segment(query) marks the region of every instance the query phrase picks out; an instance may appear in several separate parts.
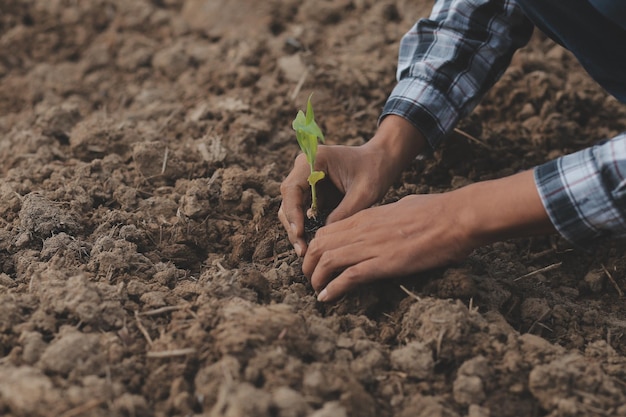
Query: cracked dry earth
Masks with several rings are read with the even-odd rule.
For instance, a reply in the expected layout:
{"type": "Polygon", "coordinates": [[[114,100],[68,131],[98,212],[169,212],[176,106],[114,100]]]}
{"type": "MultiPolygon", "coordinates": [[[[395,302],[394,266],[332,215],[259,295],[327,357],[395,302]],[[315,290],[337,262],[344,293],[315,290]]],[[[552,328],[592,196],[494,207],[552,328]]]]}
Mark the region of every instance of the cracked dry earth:
{"type": "MultiPolygon", "coordinates": [[[[330,143],[361,144],[373,134],[380,109],[393,86],[398,40],[418,17],[427,15],[431,2],[396,0],[291,0],[258,2],[250,0],[2,0],[0,8],[0,415],[10,417],[63,416],[358,417],[626,416],[626,308],[626,268],[623,245],[606,243],[583,253],[556,237],[498,243],[476,251],[462,264],[364,287],[333,305],[319,305],[276,218],[280,185],[298,151],[289,123],[314,90],[317,118],[330,143]]],[[[410,193],[442,192],[476,181],[503,176],[589,145],[626,129],[626,110],[591,81],[569,54],[537,32],[529,45],[517,53],[509,70],[441,150],[414,162],[385,198],[387,203],[410,193]]]]}

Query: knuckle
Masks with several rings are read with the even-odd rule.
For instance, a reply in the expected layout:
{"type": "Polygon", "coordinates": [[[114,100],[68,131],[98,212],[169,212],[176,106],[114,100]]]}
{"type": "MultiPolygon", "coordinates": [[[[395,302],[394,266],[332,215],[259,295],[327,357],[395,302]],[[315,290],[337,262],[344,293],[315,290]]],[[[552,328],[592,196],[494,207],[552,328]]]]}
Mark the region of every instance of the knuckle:
{"type": "Polygon", "coordinates": [[[324,227],[322,227],[316,231],[315,234],[315,238],[317,239],[322,238],[326,236],[327,232],[324,227]]]}
{"type": "Polygon", "coordinates": [[[350,286],[351,286],[360,282],[362,274],[361,274],[359,270],[360,269],[358,266],[354,265],[344,270],[342,274],[341,274],[344,281],[350,286]]]}
{"type": "Polygon", "coordinates": [[[325,285],[325,281],[318,275],[314,276],[311,276],[310,280],[311,284],[311,285],[315,291],[319,291],[323,289],[325,285]]]}
{"type": "Polygon", "coordinates": [[[307,253],[310,256],[315,259],[319,259],[321,256],[321,249],[319,244],[319,240],[318,240],[314,238],[314,239],[310,241],[308,246],[307,253]]]}
{"type": "Polygon", "coordinates": [[[336,256],[335,256],[333,251],[327,251],[322,254],[318,263],[319,267],[327,271],[330,270],[334,269],[336,260],[336,256]]]}
{"type": "Polygon", "coordinates": [[[282,204],[278,211],[277,215],[279,220],[284,227],[287,228],[288,228],[289,224],[288,218],[284,210],[284,206],[283,208],[282,204]]]}
{"type": "Polygon", "coordinates": [[[287,179],[283,181],[280,186],[280,191],[282,195],[286,194],[289,190],[289,189],[293,187],[294,186],[290,183],[289,179],[287,179]]]}
{"type": "Polygon", "coordinates": [[[302,270],[303,274],[310,280],[313,285],[313,270],[308,267],[304,264],[303,263],[302,270]]]}

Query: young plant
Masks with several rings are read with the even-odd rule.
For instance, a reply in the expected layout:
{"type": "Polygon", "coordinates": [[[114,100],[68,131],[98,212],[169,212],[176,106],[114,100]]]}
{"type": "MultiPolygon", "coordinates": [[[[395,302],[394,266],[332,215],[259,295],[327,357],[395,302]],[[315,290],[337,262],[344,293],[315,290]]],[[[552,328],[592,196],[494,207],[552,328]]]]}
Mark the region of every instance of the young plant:
{"type": "Polygon", "coordinates": [[[324,144],[324,136],[321,130],[315,121],[313,108],[311,102],[312,93],[308,99],[307,103],[306,114],[301,110],[298,111],[297,115],[292,124],[292,126],[296,133],[296,137],[300,147],[305,155],[310,168],[310,174],[307,179],[311,189],[311,207],[307,211],[307,217],[310,219],[316,217],[318,213],[316,189],[316,183],[325,177],[325,173],[321,171],[315,171],[315,160],[318,147],[318,139],[324,144]]]}

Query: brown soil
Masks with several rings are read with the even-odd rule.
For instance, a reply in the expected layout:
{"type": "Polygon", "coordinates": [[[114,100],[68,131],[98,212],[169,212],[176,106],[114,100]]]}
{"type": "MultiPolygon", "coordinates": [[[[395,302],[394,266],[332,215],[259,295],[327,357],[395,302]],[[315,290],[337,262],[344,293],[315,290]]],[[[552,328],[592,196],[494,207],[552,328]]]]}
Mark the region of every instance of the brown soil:
{"type": "MultiPolygon", "coordinates": [[[[626,264],[622,247],[608,243],[583,253],[555,237],[499,243],[474,252],[464,263],[412,277],[364,287],[334,305],[319,305],[276,218],[280,180],[288,173],[298,149],[289,124],[312,90],[315,94],[316,115],[330,143],[360,144],[374,133],[377,116],[393,85],[398,40],[417,18],[427,13],[431,2],[352,0],[294,1],[210,0],[2,0],[0,14],[0,416],[262,416],[273,417],[378,416],[626,416],[626,310],[621,292],[626,290],[626,264]]],[[[538,33],[481,105],[458,127],[481,142],[456,134],[434,156],[416,161],[385,199],[390,202],[410,193],[437,192],[512,173],[626,130],[626,110],[591,81],[570,55],[538,33]]]]}

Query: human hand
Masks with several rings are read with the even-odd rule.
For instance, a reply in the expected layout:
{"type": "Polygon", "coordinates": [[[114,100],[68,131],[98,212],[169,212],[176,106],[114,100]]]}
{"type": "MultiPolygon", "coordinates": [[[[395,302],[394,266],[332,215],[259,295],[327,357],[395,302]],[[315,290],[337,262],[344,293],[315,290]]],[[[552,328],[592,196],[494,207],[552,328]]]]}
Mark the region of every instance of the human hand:
{"type": "Polygon", "coordinates": [[[452,194],[433,194],[429,195],[411,195],[397,202],[364,210],[348,218],[319,229],[309,247],[303,262],[303,272],[310,280],[313,287],[319,294],[319,301],[328,301],[338,298],[360,284],[383,278],[403,276],[460,260],[467,256],[476,245],[461,220],[452,194]]]}
{"type": "Polygon", "coordinates": [[[303,271],[317,292],[319,301],[328,301],[336,299],[361,284],[374,280],[408,275],[463,259],[476,247],[501,239],[553,232],[554,230],[538,195],[531,170],[508,178],[470,185],[461,189],[441,194],[408,196],[395,203],[367,209],[319,229],[309,247],[303,262],[303,271]]]}
{"type": "MultiPolygon", "coordinates": [[[[355,147],[319,145],[316,160],[315,170],[326,172],[326,179],[317,185],[321,188],[330,183],[342,195],[338,204],[327,218],[327,224],[331,224],[370,206],[380,200],[403,169],[426,143],[417,129],[405,120],[397,116],[388,116],[381,124],[375,136],[364,145],[355,147]]],[[[296,159],[293,169],[281,185],[282,203],[278,213],[279,219],[287,231],[290,240],[299,256],[306,254],[307,246],[304,236],[304,213],[310,190],[307,180],[310,170],[305,158],[301,153],[296,159]]],[[[322,208],[328,202],[329,198],[321,189],[318,193],[322,208]]]]}

